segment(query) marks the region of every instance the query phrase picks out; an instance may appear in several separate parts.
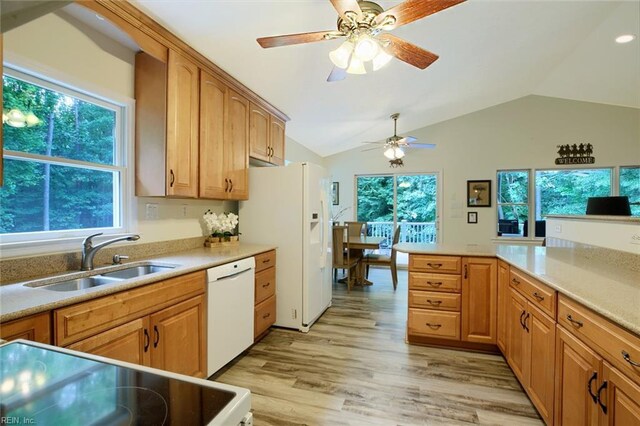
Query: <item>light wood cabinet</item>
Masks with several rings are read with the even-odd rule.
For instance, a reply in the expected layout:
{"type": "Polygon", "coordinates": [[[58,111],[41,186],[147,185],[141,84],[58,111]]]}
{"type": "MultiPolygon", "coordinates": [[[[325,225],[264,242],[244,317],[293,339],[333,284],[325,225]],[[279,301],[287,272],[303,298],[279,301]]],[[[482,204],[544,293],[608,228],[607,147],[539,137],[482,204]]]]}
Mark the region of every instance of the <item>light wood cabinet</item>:
{"type": "Polygon", "coordinates": [[[556,339],[555,418],[555,424],[566,426],[596,426],[599,422],[599,406],[597,400],[597,390],[602,377],[602,358],[597,353],[559,326],[557,326],[556,339]]]}
{"type": "Polygon", "coordinates": [[[255,256],[256,268],[255,282],[254,319],[254,341],[260,340],[275,322],[277,314],[276,295],[276,251],[272,250],[267,252],[261,253],[255,256]]]}
{"type": "Polygon", "coordinates": [[[511,289],[508,315],[507,360],[512,369],[541,415],[547,424],[553,424],[555,352],[555,321],[535,306],[516,290],[511,289]]]}
{"type": "Polygon", "coordinates": [[[507,323],[507,318],[509,298],[509,266],[505,261],[498,260],[497,289],[497,331],[496,342],[502,353],[506,355],[507,323]]]}
{"type": "Polygon", "coordinates": [[[285,122],[272,115],[265,109],[251,101],[249,112],[250,131],[249,136],[250,141],[249,148],[249,155],[253,158],[275,165],[284,165],[285,145],[285,122]]]}
{"type": "Polygon", "coordinates": [[[243,200],[248,198],[248,102],[209,73],[201,70],[200,95],[200,198],[243,200]]]}
{"type": "Polygon", "coordinates": [[[204,296],[205,288],[205,271],[200,271],[81,303],[55,310],[53,314],[55,326],[54,331],[55,344],[86,352],[134,363],[151,366],[173,372],[201,377],[206,376],[206,305],[204,296]]]}
{"type": "Polygon", "coordinates": [[[0,324],[0,338],[9,341],[19,339],[23,339],[47,344],[51,344],[51,331],[50,312],[43,313],[7,322],[0,324]]]}
{"type": "Polygon", "coordinates": [[[599,393],[602,416],[601,426],[640,426],[640,386],[608,363],[604,361],[603,376],[604,381],[599,389],[599,393]]]}
{"type": "Polygon", "coordinates": [[[496,343],[497,283],[497,262],[495,258],[463,258],[462,263],[463,274],[462,281],[462,340],[472,342],[492,344],[496,343]]]}

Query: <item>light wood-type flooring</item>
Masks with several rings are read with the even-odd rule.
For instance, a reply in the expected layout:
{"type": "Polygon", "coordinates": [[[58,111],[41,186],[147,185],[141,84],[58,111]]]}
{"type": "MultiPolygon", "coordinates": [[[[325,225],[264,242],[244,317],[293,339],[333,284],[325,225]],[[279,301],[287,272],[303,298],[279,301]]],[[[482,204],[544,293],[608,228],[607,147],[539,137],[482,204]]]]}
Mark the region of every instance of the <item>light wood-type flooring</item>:
{"type": "Polygon", "coordinates": [[[373,286],[355,289],[348,294],[343,284],[334,284],[333,304],[307,334],[296,331],[275,328],[261,341],[212,379],[218,381],[251,389],[255,425],[432,425],[475,424],[508,425],[542,425],[541,420],[504,360],[501,356],[408,345],[404,342],[407,305],[407,271],[399,271],[398,291],[392,291],[389,269],[372,269],[370,275],[373,286]]]}

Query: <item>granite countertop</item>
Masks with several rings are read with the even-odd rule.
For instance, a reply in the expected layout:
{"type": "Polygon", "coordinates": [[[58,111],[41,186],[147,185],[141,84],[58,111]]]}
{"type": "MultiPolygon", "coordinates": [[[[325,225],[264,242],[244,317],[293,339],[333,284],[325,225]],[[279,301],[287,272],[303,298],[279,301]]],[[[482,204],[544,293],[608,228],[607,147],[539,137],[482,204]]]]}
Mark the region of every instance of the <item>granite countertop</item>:
{"type": "MultiPolygon", "coordinates": [[[[132,266],[151,261],[155,264],[177,266],[173,269],[136,278],[81,290],[64,292],[53,291],[37,287],[26,287],[23,282],[0,286],[0,322],[7,321],[92,299],[193,272],[217,266],[255,255],[275,248],[274,246],[246,244],[241,244],[234,246],[222,246],[218,248],[199,248],[168,255],[158,256],[123,264],[132,266]]],[[[43,282],[54,282],[62,276],[71,272],[43,278],[43,282]]],[[[95,271],[83,273],[74,274],[74,278],[95,274],[95,271]]],[[[100,269],[111,265],[97,265],[95,269],[100,269]]],[[[34,279],[25,282],[42,281],[34,279]]]]}
{"type": "Polygon", "coordinates": [[[475,256],[495,256],[503,260],[596,312],[636,334],[640,334],[640,272],[621,267],[611,260],[586,258],[571,248],[516,245],[475,246],[471,245],[409,244],[396,244],[398,250],[406,253],[444,255],[475,256]]]}

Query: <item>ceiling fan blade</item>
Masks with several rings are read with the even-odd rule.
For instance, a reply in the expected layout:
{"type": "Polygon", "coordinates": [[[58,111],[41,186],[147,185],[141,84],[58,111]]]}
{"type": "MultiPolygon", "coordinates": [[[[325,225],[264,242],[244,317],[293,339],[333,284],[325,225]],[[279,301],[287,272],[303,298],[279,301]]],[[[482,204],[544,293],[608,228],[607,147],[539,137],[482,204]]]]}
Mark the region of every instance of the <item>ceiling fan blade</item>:
{"type": "Polygon", "coordinates": [[[283,46],[299,44],[322,41],[338,37],[336,31],[330,30],[325,31],[314,32],[294,34],[257,38],[257,41],[261,47],[266,48],[278,47],[283,46]],[[324,37],[329,34],[329,38],[324,37]]]}
{"type": "Polygon", "coordinates": [[[408,137],[404,137],[397,142],[400,144],[406,144],[416,142],[417,140],[415,137],[411,136],[406,136],[408,137]]]}
{"type": "Polygon", "coordinates": [[[334,66],[330,74],[327,79],[327,82],[331,82],[340,81],[345,79],[347,74],[346,69],[340,68],[336,66],[334,66]]]}
{"type": "Polygon", "coordinates": [[[383,27],[387,31],[412,22],[456,5],[466,0],[407,0],[402,3],[388,10],[383,12],[376,17],[374,21],[374,25],[382,24],[387,16],[391,16],[395,17],[395,23],[389,23],[383,27]]]}
{"type": "Polygon", "coordinates": [[[391,34],[385,34],[380,36],[380,39],[386,39],[390,41],[390,45],[386,49],[390,54],[407,63],[421,69],[425,69],[439,58],[439,56],[433,53],[423,49],[417,46],[391,34]]]}
{"type": "Polygon", "coordinates": [[[330,0],[333,6],[336,10],[340,16],[344,16],[346,12],[351,11],[356,13],[359,17],[362,13],[357,0],[330,0]]]}
{"type": "Polygon", "coordinates": [[[372,142],[369,141],[365,142],[360,142],[363,144],[373,144],[382,145],[386,143],[381,141],[376,142],[372,142]]]}
{"type": "Polygon", "coordinates": [[[404,147],[408,148],[425,149],[432,149],[436,147],[436,145],[434,144],[411,144],[404,147]]]}
{"type": "Polygon", "coordinates": [[[380,150],[380,147],[374,147],[372,148],[362,149],[361,152],[371,151],[376,150],[380,150]]]}

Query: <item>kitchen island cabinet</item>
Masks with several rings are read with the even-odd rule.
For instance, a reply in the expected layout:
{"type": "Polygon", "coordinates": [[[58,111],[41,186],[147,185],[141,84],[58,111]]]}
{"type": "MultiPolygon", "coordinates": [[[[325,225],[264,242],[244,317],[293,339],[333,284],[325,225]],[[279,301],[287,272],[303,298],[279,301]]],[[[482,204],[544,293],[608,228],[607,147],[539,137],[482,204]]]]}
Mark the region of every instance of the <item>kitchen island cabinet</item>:
{"type": "Polygon", "coordinates": [[[35,315],[0,324],[0,338],[7,341],[19,339],[23,339],[47,344],[51,344],[51,329],[50,312],[46,312],[35,315]]]}

